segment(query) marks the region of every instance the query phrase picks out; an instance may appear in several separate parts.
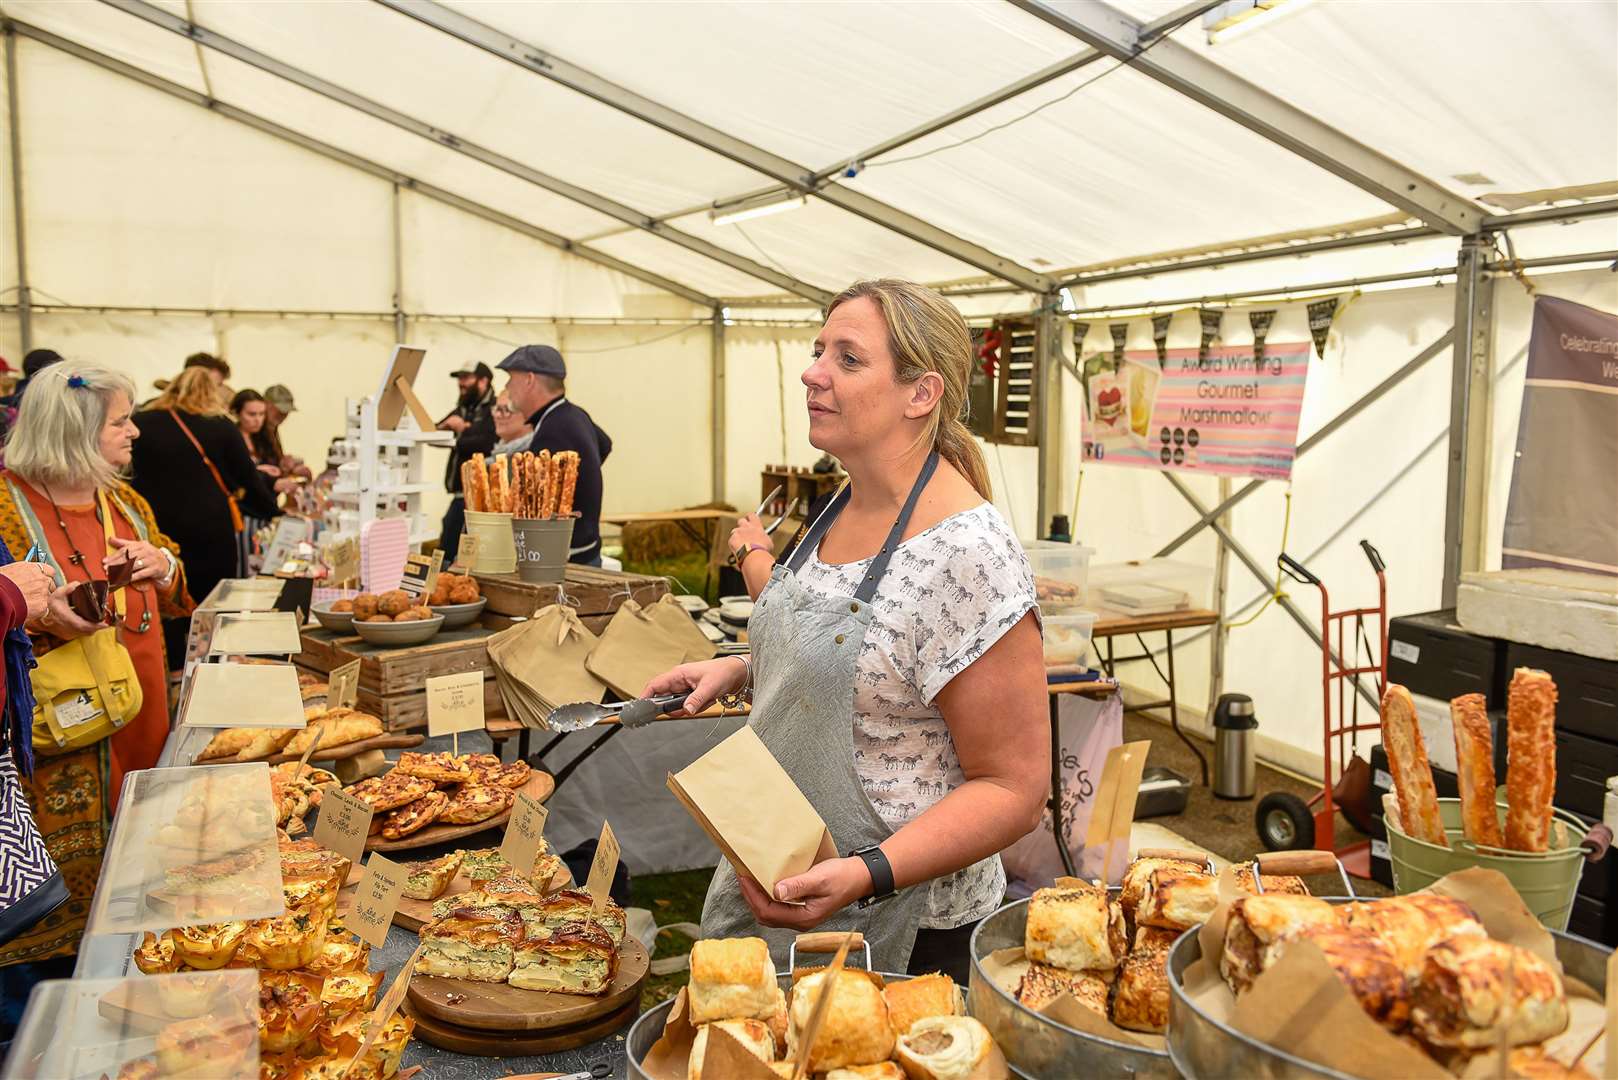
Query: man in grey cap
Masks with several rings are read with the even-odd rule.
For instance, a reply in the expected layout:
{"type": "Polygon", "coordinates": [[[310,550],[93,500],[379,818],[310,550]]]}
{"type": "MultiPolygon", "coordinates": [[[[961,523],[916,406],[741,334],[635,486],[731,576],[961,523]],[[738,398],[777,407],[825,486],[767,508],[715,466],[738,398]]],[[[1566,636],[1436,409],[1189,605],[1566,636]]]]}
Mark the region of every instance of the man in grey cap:
{"type": "Polygon", "coordinates": [[[293,395],[289,388],[282,384],[273,384],[263,391],[267,412],[263,430],[277,458],[284,475],[298,475],[312,479],[311,471],[302,459],[285,453],[278,429],[296,409],[293,395]]]}
{"type": "Polygon", "coordinates": [[[534,452],[549,450],[552,454],[570,450],[580,454],[580,467],[573,508],[579,515],[573,531],[570,562],[594,566],[601,566],[599,522],[603,491],[601,467],[613,447],[610,437],[595,424],[586,411],[566,398],[566,365],[559,351],[549,345],[527,345],[518,348],[496,366],[510,375],[506,391],[513,406],[528,417],[534,433],[528,448],[534,452]]]}

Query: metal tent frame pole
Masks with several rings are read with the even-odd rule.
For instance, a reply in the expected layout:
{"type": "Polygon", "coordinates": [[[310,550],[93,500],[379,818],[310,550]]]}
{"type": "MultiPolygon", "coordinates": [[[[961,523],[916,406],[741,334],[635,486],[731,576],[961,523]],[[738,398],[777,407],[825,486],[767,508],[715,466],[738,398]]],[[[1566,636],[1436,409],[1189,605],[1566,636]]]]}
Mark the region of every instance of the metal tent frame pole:
{"type": "Polygon", "coordinates": [[[3,26],[17,34],[277,138],[508,229],[555,248],[639,280],[703,307],[713,307],[719,301],[693,288],[513,216],[411,176],[242,109],[217,100],[78,43],[20,21],[7,18],[3,26]]]}
{"type": "Polygon", "coordinates": [[[1465,239],[1458,255],[1451,381],[1450,422],[1443,559],[1442,607],[1453,607],[1461,574],[1482,568],[1487,517],[1490,438],[1492,430],[1492,376],[1494,349],[1494,279],[1487,274],[1488,258],[1493,252],[1493,235],[1482,234],[1465,239]]]}
{"type": "Polygon", "coordinates": [[[401,194],[400,186],[396,181],[391,187],[392,251],[393,258],[392,275],[393,290],[392,303],[396,344],[406,342],[407,322],[403,307],[403,260],[401,194]]]}
{"type": "Polygon", "coordinates": [[[5,53],[9,131],[10,170],[12,184],[18,302],[17,306],[20,344],[24,357],[32,348],[32,302],[28,271],[20,135],[19,79],[17,67],[16,34],[8,25],[5,29],[5,53]]]}
{"type": "Polygon", "coordinates": [[[1036,322],[1037,362],[1034,376],[1038,390],[1035,395],[1037,451],[1037,516],[1034,533],[1036,538],[1045,536],[1053,514],[1064,505],[1062,434],[1063,408],[1063,370],[1061,342],[1060,294],[1053,293],[1045,296],[1036,322]]]}
{"type": "Polygon", "coordinates": [[[725,501],[726,494],[728,459],[728,426],[726,330],[723,307],[714,306],[711,323],[710,390],[711,435],[711,497],[716,503],[725,501]]]}

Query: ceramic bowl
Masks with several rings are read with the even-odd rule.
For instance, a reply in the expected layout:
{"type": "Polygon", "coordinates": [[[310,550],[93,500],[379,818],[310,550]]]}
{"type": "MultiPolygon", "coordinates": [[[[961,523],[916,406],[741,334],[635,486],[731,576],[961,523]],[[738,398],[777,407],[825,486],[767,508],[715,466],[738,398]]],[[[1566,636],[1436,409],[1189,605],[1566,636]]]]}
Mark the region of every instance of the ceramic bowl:
{"type": "Polygon", "coordinates": [[[420,644],[432,638],[444,624],[445,616],[436,614],[430,619],[388,623],[358,621],[353,624],[354,630],[360,637],[371,644],[392,647],[420,644]]]}

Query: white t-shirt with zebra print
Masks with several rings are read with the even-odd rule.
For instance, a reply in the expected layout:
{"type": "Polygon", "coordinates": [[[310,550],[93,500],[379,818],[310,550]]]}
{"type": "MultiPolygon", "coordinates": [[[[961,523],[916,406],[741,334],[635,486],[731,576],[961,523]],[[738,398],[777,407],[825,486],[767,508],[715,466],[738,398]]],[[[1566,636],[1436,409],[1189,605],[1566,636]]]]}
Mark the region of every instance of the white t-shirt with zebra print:
{"type": "MultiPolygon", "coordinates": [[[[946,723],[933,701],[940,690],[995,643],[1031,609],[1038,613],[1034,582],[1026,555],[1007,522],[988,502],[949,517],[900,544],[873,601],[873,616],[855,667],[853,742],[856,768],[866,793],[883,821],[897,831],[965,781],[946,723]]],[[[1006,877],[998,855],[932,882],[925,928],[949,929],[984,917],[1002,904],[1006,877]]],[[[817,550],[805,563],[799,577],[809,589],[831,596],[854,595],[870,561],[836,565],[821,562],[817,550]]]]}

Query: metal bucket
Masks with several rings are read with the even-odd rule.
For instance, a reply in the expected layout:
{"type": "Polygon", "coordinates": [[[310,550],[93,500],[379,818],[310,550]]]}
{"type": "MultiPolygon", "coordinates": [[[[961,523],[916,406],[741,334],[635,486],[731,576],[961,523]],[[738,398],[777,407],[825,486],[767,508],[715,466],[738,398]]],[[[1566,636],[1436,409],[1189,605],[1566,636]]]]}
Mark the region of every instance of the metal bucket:
{"type": "MultiPolygon", "coordinates": [[[[1308,1078],[1323,1080],[1358,1080],[1351,1075],[1328,1069],[1268,1046],[1208,1016],[1187,998],[1184,988],[1184,972],[1202,956],[1198,932],[1188,931],[1171,947],[1168,964],[1170,995],[1168,1051],[1175,1066],[1187,1077],[1240,1077],[1256,1080],[1308,1078]]],[[[1591,986],[1599,995],[1606,992],[1606,961],[1612,950],[1588,940],[1552,929],[1556,952],[1566,974],[1591,986]]],[[[1347,899],[1332,898],[1333,903],[1348,903],[1347,899]]]]}
{"type": "Polygon", "coordinates": [[[997,1041],[1009,1064],[1030,1077],[1059,1078],[1080,1076],[1174,1078],[1179,1076],[1167,1052],[1109,1040],[1069,1028],[1023,1006],[990,979],[980,962],[996,950],[1023,946],[1025,938],[1028,900],[1020,900],[999,909],[982,921],[972,934],[971,1011],[997,1041]]]}
{"type": "Polygon", "coordinates": [[[465,516],[467,534],[478,537],[478,549],[471,568],[474,573],[509,574],[516,570],[516,555],[511,514],[482,512],[467,510],[465,516]]]}
{"type": "Polygon", "coordinates": [[[553,583],[564,581],[575,518],[570,517],[550,519],[513,519],[512,525],[517,573],[522,581],[540,583],[553,583]]]}
{"type": "MultiPolygon", "coordinates": [[[[1586,848],[1581,846],[1587,825],[1565,811],[1557,810],[1551,838],[1563,837],[1556,849],[1542,853],[1511,852],[1493,848],[1479,848],[1463,839],[1460,799],[1439,798],[1440,814],[1452,847],[1446,849],[1402,833],[1391,816],[1386,821],[1395,892],[1401,895],[1419,891],[1449,873],[1478,865],[1504,874],[1532,912],[1549,930],[1566,931],[1574,898],[1585,863],[1586,848]]],[[[1496,805],[1504,827],[1504,806],[1496,805]]]]}

